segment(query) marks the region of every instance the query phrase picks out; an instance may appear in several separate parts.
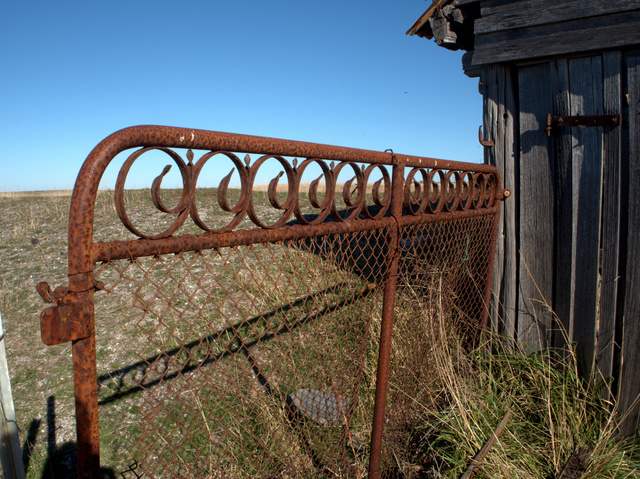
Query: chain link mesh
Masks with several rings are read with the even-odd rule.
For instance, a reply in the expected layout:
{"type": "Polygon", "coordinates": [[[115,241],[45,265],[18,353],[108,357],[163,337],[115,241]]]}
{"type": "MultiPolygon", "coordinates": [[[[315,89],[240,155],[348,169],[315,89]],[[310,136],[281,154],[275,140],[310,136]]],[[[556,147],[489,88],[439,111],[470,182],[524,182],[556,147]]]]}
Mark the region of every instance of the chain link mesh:
{"type": "MultiPolygon", "coordinates": [[[[278,242],[108,262],[97,266],[95,273],[110,294],[97,296],[96,316],[99,327],[107,330],[115,325],[100,325],[100,309],[120,312],[119,334],[133,355],[123,354],[125,366],[112,367],[119,362],[111,357],[98,363],[102,430],[116,428],[115,438],[101,432],[101,440],[121,442],[119,466],[135,460],[137,471],[149,477],[362,477],[366,475],[374,400],[383,285],[387,277],[389,231],[383,229],[278,242]]],[[[403,228],[400,238],[400,258],[393,351],[383,454],[383,475],[392,477],[399,461],[411,460],[407,446],[414,414],[411,406],[420,400],[420,377],[428,373],[420,360],[430,345],[420,330],[439,311],[477,320],[482,313],[492,215],[403,228]]]]}
{"type": "Polygon", "coordinates": [[[151,477],[236,477],[307,477],[323,470],[351,477],[366,469],[366,451],[371,418],[375,355],[370,349],[372,319],[379,321],[382,278],[386,254],[386,230],[352,234],[334,235],[284,243],[264,244],[113,262],[102,265],[96,275],[116,297],[122,288],[130,296],[132,320],[136,322],[140,339],[137,368],[105,375],[106,383],[118,385],[101,389],[102,402],[136,392],[140,396],[138,437],[133,443],[141,470],[151,477]]]}

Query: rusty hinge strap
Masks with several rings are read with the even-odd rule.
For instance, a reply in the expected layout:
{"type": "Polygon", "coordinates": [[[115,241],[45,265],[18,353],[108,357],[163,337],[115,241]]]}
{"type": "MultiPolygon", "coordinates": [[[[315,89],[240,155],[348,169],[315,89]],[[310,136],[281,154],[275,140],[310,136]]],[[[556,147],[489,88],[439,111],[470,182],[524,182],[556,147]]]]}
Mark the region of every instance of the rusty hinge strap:
{"type": "Polygon", "coordinates": [[[620,114],[614,115],[588,115],[566,116],[555,116],[548,113],[546,120],[546,132],[549,137],[551,134],[551,130],[555,127],[567,127],[580,126],[584,127],[591,126],[616,126],[620,125],[622,121],[620,114]]]}
{"type": "Polygon", "coordinates": [[[43,310],[40,317],[41,329],[41,337],[43,342],[48,345],[54,345],[89,337],[94,334],[94,330],[93,301],[79,301],[59,304],[43,310]]]}

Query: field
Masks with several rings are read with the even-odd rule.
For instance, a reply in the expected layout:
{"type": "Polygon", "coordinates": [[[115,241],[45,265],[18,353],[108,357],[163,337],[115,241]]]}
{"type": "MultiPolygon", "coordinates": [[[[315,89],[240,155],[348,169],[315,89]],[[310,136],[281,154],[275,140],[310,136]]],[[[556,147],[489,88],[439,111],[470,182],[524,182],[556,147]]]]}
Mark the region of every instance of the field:
{"type": "MultiPolygon", "coordinates": [[[[161,475],[169,463],[177,471],[167,477],[363,477],[366,470],[379,329],[384,239],[364,234],[333,238],[335,245],[317,241],[241,248],[100,265],[96,273],[107,289],[96,294],[102,461],[105,477],[136,477],[128,468],[161,475]],[[292,417],[285,406],[310,389],[331,392],[333,398],[349,398],[349,408],[334,419],[324,410],[325,420],[292,417]],[[350,260],[344,245],[357,245],[362,256],[350,260]],[[197,312],[185,326],[187,310],[197,312]],[[340,471],[326,465],[340,463],[340,471]]],[[[601,401],[596,387],[579,380],[570,350],[563,355],[547,352],[527,356],[513,345],[488,335],[480,342],[469,345],[467,317],[451,305],[452,267],[432,265],[402,278],[397,301],[383,467],[388,477],[461,477],[502,419],[509,414],[503,434],[484,460],[475,477],[640,477],[636,444],[616,441],[613,405],[601,401]]],[[[69,196],[63,192],[55,194],[0,194],[4,226],[0,231],[0,300],[15,404],[28,477],[73,477],[75,424],[70,345],[47,347],[40,340],[38,316],[45,305],[34,289],[39,280],[54,286],[66,285],[66,235],[69,196]]],[[[101,193],[96,207],[96,239],[133,238],[117,221],[110,192],[101,193]]],[[[133,206],[145,203],[145,192],[128,192],[128,202],[133,206]]],[[[216,192],[203,192],[203,203],[216,192]]],[[[160,220],[147,211],[156,227],[160,220]]],[[[405,269],[414,263],[405,258],[405,269]]]]}
{"type": "Polygon", "coordinates": [[[69,346],[47,347],[40,341],[39,315],[45,304],[34,289],[39,281],[45,280],[56,286],[67,283],[66,223],[68,218],[69,191],[56,194],[6,194],[0,197],[3,225],[0,229],[0,303],[6,335],[6,345],[14,400],[23,447],[23,453],[31,477],[40,477],[48,455],[59,453],[64,444],[74,440],[73,397],[70,364],[70,350],[69,346]]]}

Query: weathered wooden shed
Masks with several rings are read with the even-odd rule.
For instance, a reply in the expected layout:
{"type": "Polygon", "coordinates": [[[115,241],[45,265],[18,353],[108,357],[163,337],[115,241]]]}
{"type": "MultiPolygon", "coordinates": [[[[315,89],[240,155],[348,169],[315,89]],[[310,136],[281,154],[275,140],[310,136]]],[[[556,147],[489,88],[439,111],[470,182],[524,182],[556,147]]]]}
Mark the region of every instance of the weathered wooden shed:
{"type": "Polygon", "coordinates": [[[441,47],[466,50],[462,64],[466,75],[479,78],[484,101],[483,115],[485,162],[498,166],[512,197],[504,203],[494,274],[492,327],[532,349],[563,345],[567,340],[578,345],[583,373],[611,380],[611,394],[618,398],[620,410],[629,414],[623,426],[623,435],[637,431],[640,409],[635,401],[640,393],[640,179],[640,0],[436,0],[407,33],[435,39],[441,47]]]}

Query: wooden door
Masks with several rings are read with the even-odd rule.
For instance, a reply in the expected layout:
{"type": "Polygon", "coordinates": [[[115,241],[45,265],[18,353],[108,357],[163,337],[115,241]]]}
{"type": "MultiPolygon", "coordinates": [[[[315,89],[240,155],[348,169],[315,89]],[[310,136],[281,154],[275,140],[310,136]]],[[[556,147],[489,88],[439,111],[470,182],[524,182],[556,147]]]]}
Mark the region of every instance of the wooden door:
{"type": "Polygon", "coordinates": [[[482,80],[485,100],[485,128],[497,144],[486,152],[486,161],[498,166],[504,176],[506,187],[514,192],[513,198],[505,203],[494,284],[494,326],[501,332],[518,339],[525,348],[536,350],[552,345],[560,346],[572,341],[581,345],[583,371],[591,374],[596,356],[606,376],[611,377],[618,286],[620,191],[620,127],[579,127],[554,129],[549,136],[545,130],[547,115],[589,115],[621,113],[621,76],[622,58],[619,51],[587,57],[557,60],[518,68],[500,66],[484,67],[482,80]],[[601,340],[596,348],[596,326],[601,340]]]}
{"type": "Polygon", "coordinates": [[[605,397],[617,397],[619,409],[626,419],[620,428],[623,435],[637,431],[639,422],[640,367],[640,50],[623,52],[615,51],[578,58],[561,59],[533,65],[514,67],[495,65],[483,68],[484,124],[486,133],[496,146],[486,149],[485,161],[498,167],[512,196],[505,202],[500,225],[493,287],[492,328],[518,341],[527,350],[534,351],[551,345],[559,347],[577,343],[582,373],[606,381],[605,397]],[[622,114],[622,126],[554,128],[549,136],[545,130],[547,115],[577,115],[622,114]]]}

